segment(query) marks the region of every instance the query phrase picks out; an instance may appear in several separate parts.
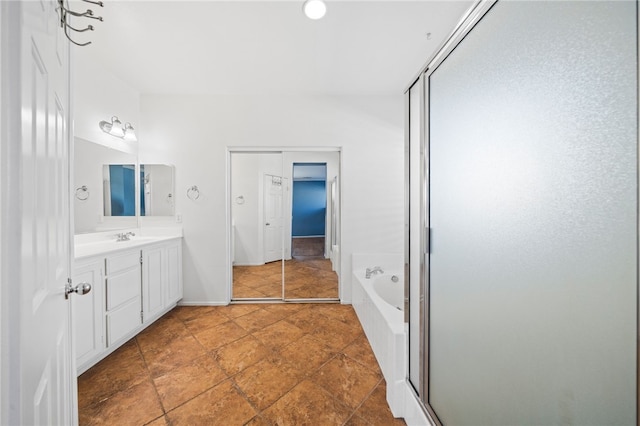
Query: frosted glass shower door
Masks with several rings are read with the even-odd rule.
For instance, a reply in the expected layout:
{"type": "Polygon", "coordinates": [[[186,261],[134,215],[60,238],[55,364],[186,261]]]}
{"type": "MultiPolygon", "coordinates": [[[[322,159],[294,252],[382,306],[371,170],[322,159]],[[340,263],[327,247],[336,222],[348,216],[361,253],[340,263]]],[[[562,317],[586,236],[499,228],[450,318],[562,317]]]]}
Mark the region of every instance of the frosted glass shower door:
{"type": "Polygon", "coordinates": [[[429,403],[444,425],[595,424],[636,424],[637,254],[637,112],[636,2],[499,1],[441,64],[428,73],[430,194],[429,317],[429,403]]]}

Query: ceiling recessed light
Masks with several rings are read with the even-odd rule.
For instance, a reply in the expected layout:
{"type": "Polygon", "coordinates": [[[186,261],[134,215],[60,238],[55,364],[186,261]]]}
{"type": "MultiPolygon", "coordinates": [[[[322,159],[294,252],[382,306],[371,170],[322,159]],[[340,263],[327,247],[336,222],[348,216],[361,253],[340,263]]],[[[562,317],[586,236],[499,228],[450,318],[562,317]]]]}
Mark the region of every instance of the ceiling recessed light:
{"type": "Polygon", "coordinates": [[[323,0],[306,0],[303,5],[303,11],[307,17],[313,20],[321,19],[326,13],[326,6],[323,0]]]}

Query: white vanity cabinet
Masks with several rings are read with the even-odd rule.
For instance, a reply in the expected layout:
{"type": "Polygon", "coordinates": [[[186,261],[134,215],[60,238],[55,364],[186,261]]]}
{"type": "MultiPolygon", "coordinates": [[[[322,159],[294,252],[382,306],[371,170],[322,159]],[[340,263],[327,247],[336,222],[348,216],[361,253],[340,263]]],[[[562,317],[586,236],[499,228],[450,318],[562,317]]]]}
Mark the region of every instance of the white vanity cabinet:
{"type": "Polygon", "coordinates": [[[157,317],[165,312],[167,306],[172,306],[182,298],[182,249],[180,240],[175,240],[164,243],[143,248],[142,252],[143,278],[142,282],[143,296],[143,320],[144,324],[154,321],[157,317]]]}
{"type": "Polygon", "coordinates": [[[74,320],[76,331],[76,357],[78,374],[82,373],[108,355],[147,326],[174,307],[182,297],[182,237],[176,237],[152,241],[122,249],[117,248],[101,254],[96,253],[76,259],[73,283],[89,282],[93,289],[81,297],[73,298],[74,320]]]}
{"type": "Polygon", "coordinates": [[[89,283],[93,289],[88,293],[72,299],[73,303],[76,333],[76,354],[77,364],[79,368],[90,362],[102,353],[106,347],[104,319],[104,299],[103,295],[104,259],[90,259],[86,261],[76,262],[72,283],[89,283]]]}

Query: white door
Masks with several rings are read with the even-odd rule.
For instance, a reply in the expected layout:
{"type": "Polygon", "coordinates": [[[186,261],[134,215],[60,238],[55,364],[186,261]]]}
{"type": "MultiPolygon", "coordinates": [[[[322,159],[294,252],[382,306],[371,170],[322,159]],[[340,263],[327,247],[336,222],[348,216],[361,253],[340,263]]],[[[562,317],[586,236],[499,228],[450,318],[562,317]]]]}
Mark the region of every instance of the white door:
{"type": "Polygon", "coordinates": [[[283,237],[282,233],[283,221],[283,188],[286,181],[282,177],[266,174],[264,176],[264,262],[266,263],[282,259],[282,249],[283,237]]]}
{"type": "MultiPolygon", "coordinates": [[[[14,194],[13,202],[22,210],[8,217],[9,223],[3,222],[3,231],[12,230],[13,252],[3,252],[3,265],[13,269],[15,303],[9,306],[11,322],[2,325],[10,327],[9,338],[3,337],[3,342],[9,342],[9,392],[2,397],[9,400],[9,411],[2,416],[9,424],[32,425],[65,425],[75,423],[74,372],[72,368],[73,350],[70,325],[70,301],[65,299],[65,287],[70,276],[69,139],[68,119],[69,107],[69,45],[60,27],[56,9],[57,1],[36,1],[10,2],[3,12],[10,11],[12,19],[18,19],[8,31],[14,36],[12,44],[19,61],[9,65],[11,71],[2,77],[21,92],[2,99],[21,112],[19,116],[6,122],[15,132],[8,141],[8,158],[3,158],[3,167],[11,164],[14,179],[2,181],[2,190],[14,194]]],[[[3,196],[3,211],[15,209],[3,196]]]]}

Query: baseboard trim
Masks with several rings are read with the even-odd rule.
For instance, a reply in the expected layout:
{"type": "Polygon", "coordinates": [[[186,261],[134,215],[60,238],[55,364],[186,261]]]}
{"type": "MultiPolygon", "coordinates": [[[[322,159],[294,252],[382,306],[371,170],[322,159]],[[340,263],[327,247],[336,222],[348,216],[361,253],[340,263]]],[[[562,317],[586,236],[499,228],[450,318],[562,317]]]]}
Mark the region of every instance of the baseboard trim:
{"type": "Polygon", "coordinates": [[[182,301],[178,303],[178,306],[226,306],[230,303],[229,302],[223,301],[182,301]]]}

